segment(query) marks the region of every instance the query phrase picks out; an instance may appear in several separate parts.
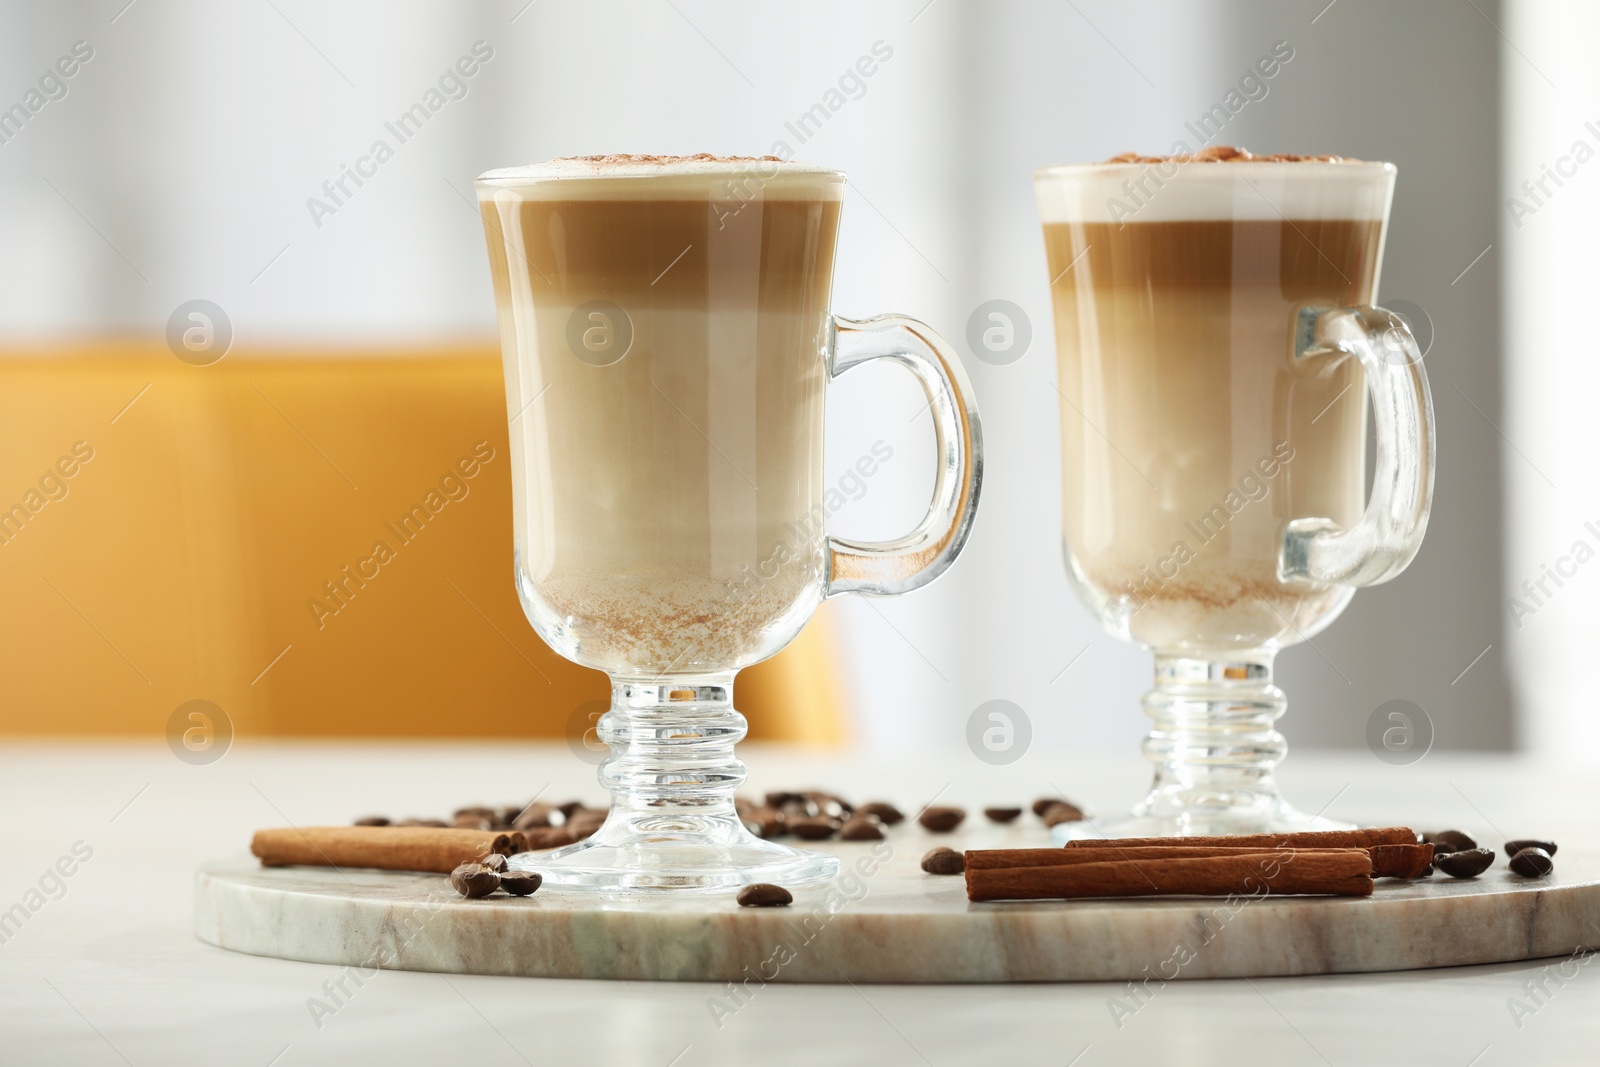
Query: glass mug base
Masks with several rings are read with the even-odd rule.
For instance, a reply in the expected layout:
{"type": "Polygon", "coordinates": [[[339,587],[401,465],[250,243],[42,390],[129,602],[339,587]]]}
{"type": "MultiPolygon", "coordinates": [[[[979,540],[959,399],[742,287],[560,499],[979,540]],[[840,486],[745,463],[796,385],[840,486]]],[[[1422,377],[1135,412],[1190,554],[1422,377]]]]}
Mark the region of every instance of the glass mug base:
{"type": "Polygon", "coordinates": [[[1354,824],[1300,812],[1276,795],[1216,804],[1177,804],[1170,798],[1150,797],[1136,806],[1130,814],[1121,818],[1105,820],[1088,820],[1057,825],[1052,831],[1052,838],[1057,844],[1073,840],[1127,838],[1256,834],[1356,829],[1354,824]]]}
{"type": "Polygon", "coordinates": [[[1352,824],[1298,811],[1279,795],[1273,772],[1286,753],[1286,743],[1273,724],[1286,710],[1285,694],[1272,683],[1273,649],[1210,656],[1155,654],[1156,685],[1143,699],[1143,707],[1155,724],[1143,745],[1144,754],[1156,767],[1155,780],[1147,797],[1125,818],[1060,824],[1051,831],[1055,841],[1098,838],[1253,834],[1352,829],[1352,824]]]}
{"type": "Polygon", "coordinates": [[[750,833],[735,815],[612,815],[594,835],[578,843],[546,853],[526,853],[509,858],[510,868],[538,872],[547,886],[600,888],[624,891],[649,890],[722,890],[764,881],[792,888],[831,880],[839,874],[840,862],[836,857],[763,840],[750,833]]]}

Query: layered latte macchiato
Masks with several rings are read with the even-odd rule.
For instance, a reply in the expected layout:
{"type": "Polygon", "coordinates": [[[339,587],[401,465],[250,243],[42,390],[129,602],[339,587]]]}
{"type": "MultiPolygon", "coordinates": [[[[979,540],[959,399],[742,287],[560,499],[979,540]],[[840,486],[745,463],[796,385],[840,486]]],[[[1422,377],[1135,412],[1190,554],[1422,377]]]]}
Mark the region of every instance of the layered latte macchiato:
{"type": "Polygon", "coordinates": [[[1074,588],[1111,632],[1152,648],[1155,686],[1140,701],[1153,725],[1141,748],[1155,770],[1150,792],[1125,818],[1053,834],[1117,837],[1269,833],[1348,828],[1332,818],[1298,811],[1279,794],[1274,773],[1287,748],[1275,725],[1287,703],[1272,677],[1277,653],[1328,626],[1358,588],[1387,581],[1402,572],[1420,547],[1430,508],[1435,454],[1432,405],[1420,349],[1402,317],[1374,303],[1396,167],[1335,157],[1253,156],[1241,149],[1215,146],[1170,157],[1121,156],[1100,164],[1050,166],[1035,171],[1035,185],[1048,254],[1062,398],[1064,541],[1074,588]],[[1376,442],[1372,490],[1364,486],[1369,402],[1376,442]]]}
{"type": "Polygon", "coordinates": [[[593,727],[612,752],[598,772],[614,803],[594,834],[563,848],[507,861],[551,884],[623,892],[730,890],[757,882],[802,886],[837,878],[841,860],[754,836],[734,800],[747,771],[733,750],[748,728],[732,701],[735,673],[782,650],[830,594],[906,594],[936,579],[958,557],[972,526],[982,479],[981,425],[958,358],[928,325],[902,314],[855,320],[832,315],[829,300],[844,173],[772,158],[634,155],[572,158],[484,174],[476,181],[501,327],[512,467],[516,588],[537,634],[560,655],[611,675],[611,704],[593,727]],[[852,369],[881,359],[913,372],[929,404],[936,464],[928,512],[908,534],[878,543],[830,537],[825,527],[836,490],[824,490],[824,397],[829,382],[852,369]]]}
{"type": "Polygon", "coordinates": [[[1295,182],[1292,156],[1257,162],[1129,157],[1099,173],[1089,166],[1038,187],[1051,278],[1062,399],[1064,534],[1074,580],[1108,625],[1134,640],[1173,652],[1261,648],[1308,635],[1330,620],[1350,594],[1348,588],[1280,582],[1277,564],[1285,524],[1316,516],[1348,528],[1364,507],[1366,388],[1357,360],[1300,368],[1292,357],[1298,310],[1374,303],[1387,198],[1375,196],[1370,181],[1341,182],[1339,165],[1318,159],[1324,180],[1295,182]],[[1237,176],[1229,182],[1174,181],[1185,168],[1226,168],[1237,176]]]}
{"type": "Polygon", "coordinates": [[[507,365],[512,461],[539,469],[513,471],[518,584],[530,616],[561,654],[615,674],[650,676],[736,668],[763,658],[794,636],[820,599],[827,571],[820,464],[831,270],[843,182],[835,171],[761,160],[607,157],[558,161],[484,175],[479,188],[507,365]]]}

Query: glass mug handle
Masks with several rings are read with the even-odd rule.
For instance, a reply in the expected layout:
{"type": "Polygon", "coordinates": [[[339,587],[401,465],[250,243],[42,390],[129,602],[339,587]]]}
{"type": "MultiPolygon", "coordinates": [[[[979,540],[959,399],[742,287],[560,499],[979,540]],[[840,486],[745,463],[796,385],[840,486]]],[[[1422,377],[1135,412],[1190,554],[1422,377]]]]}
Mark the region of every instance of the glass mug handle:
{"type": "Polygon", "coordinates": [[[887,542],[856,542],[829,536],[829,596],[850,591],[884,596],[904,593],[925,585],[945,571],[959,554],[969,536],[979,498],[983,461],[980,423],[971,387],[960,361],[948,344],[926,325],[910,317],[887,315],[859,321],[834,316],[828,362],[831,381],[854,367],[873,360],[888,359],[906,368],[918,379],[933,414],[938,463],[931,504],[922,522],[911,533],[887,542]]]}
{"type": "Polygon", "coordinates": [[[1413,560],[1425,533],[1432,496],[1436,452],[1434,414],[1421,351],[1406,324],[1395,314],[1378,306],[1330,309],[1303,308],[1297,323],[1294,361],[1310,369],[1324,363],[1328,369],[1352,355],[1360,361],[1368,384],[1375,421],[1376,450],[1373,487],[1364,515],[1347,531],[1325,518],[1301,518],[1287,524],[1278,568],[1283,578],[1350,586],[1376,585],[1397,576],[1413,560]]]}

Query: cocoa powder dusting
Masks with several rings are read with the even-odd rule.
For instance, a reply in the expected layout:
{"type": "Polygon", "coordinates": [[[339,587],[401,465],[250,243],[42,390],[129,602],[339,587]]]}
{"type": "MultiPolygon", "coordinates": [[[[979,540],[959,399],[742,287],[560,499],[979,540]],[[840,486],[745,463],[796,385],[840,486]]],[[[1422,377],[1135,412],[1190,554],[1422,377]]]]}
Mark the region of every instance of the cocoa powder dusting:
{"type": "Polygon", "coordinates": [[[1236,163],[1321,162],[1325,163],[1362,162],[1352,158],[1335,155],[1306,155],[1283,153],[1257,155],[1239,147],[1218,145],[1209,147],[1193,154],[1150,155],[1128,152],[1114,156],[1104,161],[1108,164],[1156,164],[1172,162],[1215,162],[1236,163]]]}
{"type": "Polygon", "coordinates": [[[670,165],[688,163],[728,163],[785,162],[778,157],[770,155],[762,156],[722,156],[706,153],[682,155],[622,154],[591,155],[560,157],[551,162],[579,162],[602,166],[629,165],[670,165]]]}

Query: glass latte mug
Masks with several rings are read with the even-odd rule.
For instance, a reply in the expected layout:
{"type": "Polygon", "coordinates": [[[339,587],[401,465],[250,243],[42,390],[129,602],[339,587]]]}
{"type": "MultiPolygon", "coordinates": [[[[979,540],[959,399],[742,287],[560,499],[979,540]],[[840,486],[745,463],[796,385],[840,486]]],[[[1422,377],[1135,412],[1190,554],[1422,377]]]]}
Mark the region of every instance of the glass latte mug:
{"type": "Polygon", "coordinates": [[[1374,304],[1396,168],[1389,164],[1342,161],[1223,162],[1167,159],[1150,162],[1046,167],[1034,175],[1050,271],[1062,404],[1064,538],[1071,584],[1107,630],[1154,651],[1157,683],[1142,702],[1154,725],[1142,748],[1156,769],[1150,795],[1123,821],[1057,827],[1059,837],[1251,833],[1340,828],[1342,824],[1293,810],[1278,793],[1273,771],[1287,747],[1274,725],[1286,701],[1271,679],[1275,652],[1318,633],[1338,615],[1358,587],[1388,581],[1409,565],[1424,535],[1431,499],[1435,447],[1431,400],[1419,350],[1402,320],[1374,304]],[[1369,497],[1364,485],[1368,394],[1376,433],[1375,477],[1369,497]]]}
{"type": "Polygon", "coordinates": [[[610,817],[593,837],[551,853],[512,857],[511,866],[540,872],[548,883],[622,889],[713,888],[767,881],[793,886],[834,877],[838,860],[754,837],[735,812],[733,797],[746,772],[732,750],[747,728],[730,700],[735,671],[773,655],[795,637],[824,598],[837,593],[898,594],[926,585],[953,563],[968,537],[979,494],[982,459],[979,421],[959,359],[928,327],[905,317],[850,321],[828,314],[844,174],[768,159],[600,157],[488,172],[477,181],[502,335],[513,476],[516,584],[525,613],[542,639],[566,658],[610,674],[614,697],[597,730],[612,751],[599,776],[614,797],[610,817]],[[831,378],[879,357],[895,361],[917,376],[934,414],[938,465],[931,507],[919,527],[893,542],[854,543],[827,536],[823,459],[824,397],[831,378]]]}

